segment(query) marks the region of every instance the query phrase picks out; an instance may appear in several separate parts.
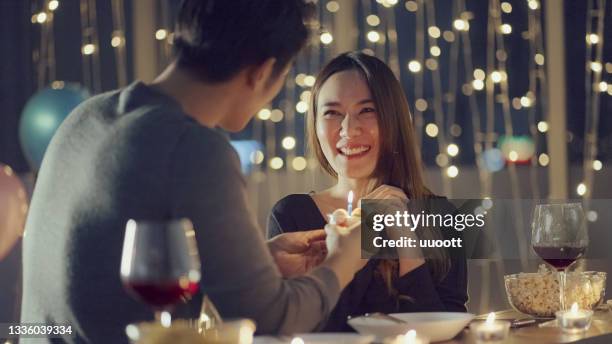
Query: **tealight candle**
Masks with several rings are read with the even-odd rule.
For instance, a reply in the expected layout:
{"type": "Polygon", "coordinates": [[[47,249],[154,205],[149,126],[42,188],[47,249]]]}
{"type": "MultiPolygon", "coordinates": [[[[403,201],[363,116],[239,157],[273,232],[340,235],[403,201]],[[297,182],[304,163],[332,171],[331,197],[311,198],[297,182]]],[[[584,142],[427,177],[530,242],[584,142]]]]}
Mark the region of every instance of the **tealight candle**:
{"type": "Polygon", "coordinates": [[[417,335],[416,330],[409,330],[403,335],[399,335],[394,338],[389,339],[384,341],[384,344],[429,344],[429,340],[426,338],[417,335]]]}
{"type": "Polygon", "coordinates": [[[347,211],[349,215],[349,217],[351,216],[353,208],[353,202],[354,194],[352,190],[348,192],[348,200],[347,198],[348,203],[347,207],[347,211]]]}
{"type": "Polygon", "coordinates": [[[489,344],[498,343],[503,343],[505,340],[507,338],[510,326],[510,322],[506,321],[495,321],[495,313],[491,312],[484,323],[474,323],[470,325],[470,331],[473,333],[477,343],[485,343],[489,344]]]}
{"type": "Polygon", "coordinates": [[[305,344],[304,340],[302,338],[298,337],[294,337],[291,341],[290,344],[305,344]]]}
{"type": "Polygon", "coordinates": [[[578,304],[574,302],[572,305],[570,310],[563,310],[556,312],[556,317],[559,325],[564,332],[574,334],[582,332],[588,330],[590,326],[592,321],[593,311],[589,310],[582,310],[578,308],[578,304]]]}

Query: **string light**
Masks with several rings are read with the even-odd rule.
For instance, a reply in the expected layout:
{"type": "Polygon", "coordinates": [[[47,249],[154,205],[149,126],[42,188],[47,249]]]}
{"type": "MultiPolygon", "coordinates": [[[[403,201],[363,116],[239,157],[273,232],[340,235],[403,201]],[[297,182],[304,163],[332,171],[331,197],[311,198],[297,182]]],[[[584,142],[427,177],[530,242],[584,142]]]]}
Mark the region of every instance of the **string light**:
{"type": "Polygon", "coordinates": [[[300,73],[295,77],[295,81],[298,86],[303,87],[305,86],[304,79],[305,81],[306,75],[307,74],[301,73],[300,73]]]}
{"type": "Polygon", "coordinates": [[[299,157],[295,157],[292,161],[292,166],[294,170],[299,171],[303,171],[307,166],[307,161],[304,157],[298,156],[299,157]]]}
{"type": "Polygon", "coordinates": [[[539,2],[536,0],[529,0],[528,3],[528,7],[533,10],[537,10],[539,7],[539,2]]]}
{"type": "Polygon", "coordinates": [[[534,60],[536,64],[541,66],[544,65],[545,61],[544,55],[543,55],[539,53],[534,55],[534,60]]]}
{"type": "Polygon", "coordinates": [[[461,136],[462,132],[462,129],[460,125],[456,124],[452,124],[450,128],[450,132],[453,137],[457,137],[461,136]]]}
{"type": "Polygon", "coordinates": [[[484,71],[481,69],[478,68],[474,70],[473,74],[475,79],[480,80],[484,80],[486,75],[484,71]]]}
{"type": "Polygon", "coordinates": [[[453,178],[457,177],[459,173],[459,169],[454,165],[452,165],[448,167],[446,171],[448,177],[453,178]]]}
{"type": "Polygon", "coordinates": [[[431,137],[434,138],[438,135],[439,131],[438,127],[437,125],[433,123],[430,123],[426,125],[425,130],[426,134],[431,137]]]}
{"type": "Polygon", "coordinates": [[[436,156],[436,162],[438,166],[443,167],[447,166],[449,162],[448,156],[445,154],[444,154],[441,153],[436,156]]]}
{"type": "Polygon", "coordinates": [[[436,57],[440,56],[441,52],[441,49],[437,46],[432,46],[430,49],[430,53],[432,56],[436,56],[436,57]]]}
{"type": "Polygon", "coordinates": [[[264,155],[262,151],[261,150],[257,150],[253,152],[252,152],[250,156],[250,160],[253,164],[257,164],[257,165],[261,164],[264,160],[264,155]]]}
{"type": "Polygon", "coordinates": [[[296,104],[296,111],[299,113],[306,113],[308,110],[308,105],[305,101],[301,101],[296,104]]]}
{"type": "Polygon", "coordinates": [[[482,90],[484,88],[484,84],[483,80],[477,79],[476,79],[472,81],[472,87],[476,90],[482,90]]]}
{"type": "Polygon", "coordinates": [[[586,35],[586,40],[587,44],[598,44],[599,42],[599,36],[596,34],[592,33],[586,35]]]}
{"type": "Polygon", "coordinates": [[[36,15],[36,22],[40,24],[46,22],[47,18],[47,14],[45,12],[41,12],[36,15]]]}
{"type": "Polygon", "coordinates": [[[537,123],[538,132],[539,130],[541,133],[545,133],[547,132],[549,127],[547,122],[545,121],[541,121],[537,123]]]}
{"type": "Polygon", "coordinates": [[[308,87],[310,87],[314,86],[316,79],[315,77],[311,75],[308,75],[304,77],[304,85],[308,87]]]}
{"type": "Polygon", "coordinates": [[[284,163],[283,159],[279,157],[272,157],[274,158],[270,159],[269,164],[270,167],[275,170],[281,169],[283,167],[284,163]]]}
{"type": "Polygon", "coordinates": [[[408,64],[408,68],[411,72],[415,73],[420,72],[422,68],[420,62],[419,62],[415,60],[411,60],[408,64]]]}
{"type": "Polygon", "coordinates": [[[322,44],[328,45],[332,43],[333,41],[333,37],[331,33],[327,32],[323,32],[320,36],[320,40],[322,44]]]}
{"type": "Polygon", "coordinates": [[[499,83],[502,79],[501,73],[499,71],[495,71],[491,73],[491,78],[494,83],[499,83]]]}
{"type": "Polygon", "coordinates": [[[503,12],[508,14],[512,12],[512,5],[510,3],[506,2],[502,2],[501,4],[501,8],[503,12]]]}
{"type": "Polygon", "coordinates": [[[594,160],[592,164],[593,169],[596,171],[600,171],[602,169],[603,165],[601,161],[599,160],[594,160]]]}
{"type": "Polygon", "coordinates": [[[520,99],[520,103],[522,107],[530,107],[532,105],[532,101],[529,97],[525,96],[522,96],[520,99]]]}
{"type": "Polygon", "coordinates": [[[379,41],[380,39],[380,34],[376,31],[372,30],[367,33],[367,38],[370,42],[375,43],[379,41]]]}
{"type": "Polygon", "coordinates": [[[398,0],[376,0],[376,2],[387,8],[389,8],[395,6],[398,2],[398,0]]]}
{"type": "Polygon", "coordinates": [[[48,4],[48,9],[51,11],[55,11],[59,6],[59,1],[55,0],[50,0],[48,4]]]}
{"type": "Polygon", "coordinates": [[[367,24],[374,27],[379,25],[380,24],[380,20],[378,16],[373,14],[372,15],[368,15],[366,18],[366,22],[369,23],[367,24]]]}
{"type": "Polygon", "coordinates": [[[93,44],[87,44],[82,47],[82,53],[85,55],[92,55],[95,51],[95,45],[93,44]]]}
{"type": "Polygon", "coordinates": [[[415,106],[418,111],[422,112],[426,111],[428,107],[428,103],[427,102],[425,99],[420,98],[415,102],[415,106]]]}
{"type": "Polygon", "coordinates": [[[602,92],[606,92],[608,89],[608,83],[605,81],[601,81],[598,85],[599,91],[602,92]]]}
{"type": "Polygon", "coordinates": [[[166,39],[167,37],[167,30],[163,29],[158,29],[155,34],[155,38],[160,41],[166,39]]]}
{"type": "Polygon", "coordinates": [[[502,34],[510,34],[512,31],[512,26],[509,24],[502,24],[500,27],[500,32],[501,30],[502,34]]]}
{"type": "Polygon", "coordinates": [[[541,153],[538,158],[538,161],[540,165],[544,167],[548,165],[550,161],[550,160],[549,156],[545,153],[541,153]]]}
{"type": "Polygon", "coordinates": [[[590,67],[592,71],[596,73],[600,73],[602,70],[602,65],[601,63],[596,61],[592,61],[591,63],[590,61],[590,67]]]}
{"type": "Polygon", "coordinates": [[[440,29],[436,26],[432,26],[428,28],[428,34],[433,38],[439,38],[441,33],[440,29]]]}
{"type": "Polygon", "coordinates": [[[467,20],[461,19],[455,19],[453,23],[454,28],[460,31],[468,31],[469,29],[469,23],[467,20]]]}
{"type": "Polygon", "coordinates": [[[123,39],[120,35],[116,35],[112,37],[111,42],[111,46],[116,48],[122,45],[123,45],[123,39]]]}
{"type": "Polygon", "coordinates": [[[311,91],[308,90],[304,90],[300,95],[300,100],[304,101],[305,102],[309,102],[311,95],[311,91]]]}
{"type": "Polygon", "coordinates": [[[418,4],[414,1],[407,1],[405,4],[406,9],[411,12],[416,12],[418,9],[418,4]]]}
{"type": "Polygon", "coordinates": [[[459,146],[453,143],[447,146],[447,152],[449,156],[453,157],[457,156],[459,152],[459,146]]]}
{"type": "Polygon", "coordinates": [[[426,67],[430,70],[435,70],[438,68],[438,64],[437,60],[432,58],[428,58],[425,63],[426,67]]]}
{"type": "Polygon", "coordinates": [[[508,157],[510,161],[515,162],[518,160],[518,152],[512,150],[508,153],[508,157]]]}
{"type": "Polygon", "coordinates": [[[582,196],[586,194],[587,190],[587,188],[585,184],[583,183],[579,183],[576,189],[577,194],[580,196],[582,196]]]}
{"type": "Polygon", "coordinates": [[[592,210],[591,210],[587,212],[587,218],[589,222],[596,222],[598,218],[598,215],[596,211],[592,210]]]}
{"type": "Polygon", "coordinates": [[[448,42],[453,42],[455,40],[455,36],[453,32],[448,30],[447,30],[443,32],[443,38],[448,42]]]}
{"type": "Polygon", "coordinates": [[[270,120],[275,123],[281,122],[285,114],[279,109],[274,109],[273,111],[272,109],[270,116],[270,120]]]}
{"type": "Polygon", "coordinates": [[[337,12],[340,8],[340,6],[338,2],[332,0],[327,3],[326,8],[328,11],[333,13],[337,12]]]}
{"type": "Polygon", "coordinates": [[[267,120],[270,119],[271,115],[271,111],[269,109],[265,108],[264,108],[260,110],[257,115],[259,119],[263,120],[267,120]]]}
{"type": "Polygon", "coordinates": [[[282,141],[282,145],[284,149],[289,150],[293,149],[296,145],[296,141],[294,137],[290,136],[286,136],[282,141]]]}

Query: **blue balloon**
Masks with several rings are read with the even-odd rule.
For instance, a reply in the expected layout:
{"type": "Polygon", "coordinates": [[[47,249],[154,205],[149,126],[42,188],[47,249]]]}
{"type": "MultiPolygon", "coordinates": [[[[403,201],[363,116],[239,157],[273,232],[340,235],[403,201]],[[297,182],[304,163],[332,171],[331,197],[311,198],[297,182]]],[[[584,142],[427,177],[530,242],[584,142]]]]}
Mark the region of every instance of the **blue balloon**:
{"type": "Polygon", "coordinates": [[[89,97],[89,93],[85,90],[77,85],[73,84],[69,84],[60,88],[46,88],[34,94],[28,101],[23,110],[20,122],[19,133],[19,137],[22,149],[31,167],[35,170],[39,169],[46,149],[52,137],[59,126],[68,115],[76,106],[89,97]]]}

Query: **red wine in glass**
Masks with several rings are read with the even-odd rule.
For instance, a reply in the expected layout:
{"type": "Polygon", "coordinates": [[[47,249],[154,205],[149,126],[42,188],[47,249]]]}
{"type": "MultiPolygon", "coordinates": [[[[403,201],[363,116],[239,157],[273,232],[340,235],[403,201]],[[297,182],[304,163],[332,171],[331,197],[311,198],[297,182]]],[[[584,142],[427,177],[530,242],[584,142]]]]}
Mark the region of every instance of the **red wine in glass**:
{"type": "Polygon", "coordinates": [[[534,251],[538,254],[538,256],[557,270],[563,270],[567,268],[583,255],[586,251],[586,247],[576,246],[568,246],[533,246],[534,251]]]}
{"type": "Polygon", "coordinates": [[[168,308],[175,304],[189,300],[198,290],[199,284],[186,280],[173,280],[175,281],[155,282],[147,282],[129,281],[123,284],[133,294],[143,302],[155,308],[164,309],[168,308]]]}
{"type": "Polygon", "coordinates": [[[129,293],[139,300],[151,306],[155,311],[155,317],[166,327],[170,325],[170,315],[169,311],[175,304],[188,300],[198,289],[200,278],[200,261],[195,240],[195,233],[191,222],[185,219],[162,222],[128,220],[123,247],[120,276],[123,284],[129,293]]]}

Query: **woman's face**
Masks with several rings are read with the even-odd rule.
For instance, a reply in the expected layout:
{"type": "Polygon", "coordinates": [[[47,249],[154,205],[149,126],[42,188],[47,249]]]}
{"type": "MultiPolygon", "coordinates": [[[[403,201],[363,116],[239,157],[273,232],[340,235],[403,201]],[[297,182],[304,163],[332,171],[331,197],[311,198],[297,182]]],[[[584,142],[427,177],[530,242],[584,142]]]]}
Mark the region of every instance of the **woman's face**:
{"type": "Polygon", "coordinates": [[[370,178],[376,167],[379,151],[379,132],[377,111],[367,84],[363,76],[357,70],[347,70],[331,75],[323,84],[317,97],[316,122],[316,133],[322,150],[327,160],[339,176],[355,179],[370,178]]]}

